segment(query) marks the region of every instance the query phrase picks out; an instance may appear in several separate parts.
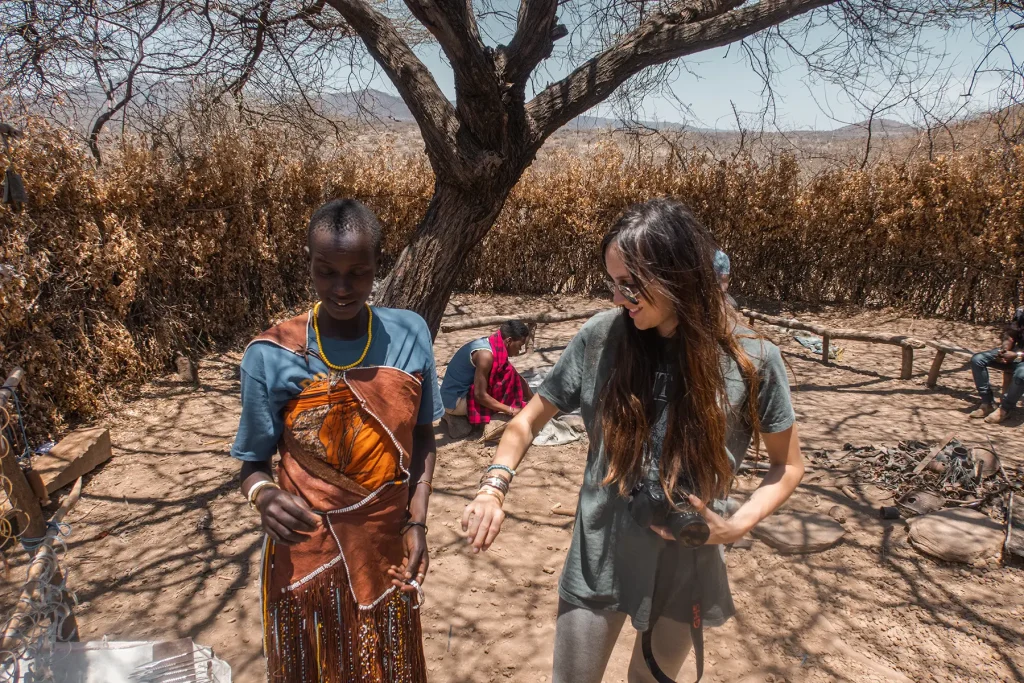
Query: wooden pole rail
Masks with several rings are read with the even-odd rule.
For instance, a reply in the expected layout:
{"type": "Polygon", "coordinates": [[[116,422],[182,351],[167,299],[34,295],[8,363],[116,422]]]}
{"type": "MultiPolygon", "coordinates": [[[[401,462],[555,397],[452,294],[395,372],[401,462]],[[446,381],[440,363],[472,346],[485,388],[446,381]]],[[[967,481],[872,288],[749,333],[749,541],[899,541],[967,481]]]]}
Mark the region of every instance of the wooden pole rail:
{"type": "Polygon", "coordinates": [[[24,377],[24,373],[23,369],[19,367],[15,367],[0,389],[0,408],[5,408],[8,402],[24,377]]]}
{"type": "MultiPolygon", "coordinates": [[[[905,335],[887,332],[876,332],[839,328],[830,328],[822,325],[804,322],[799,320],[770,315],[743,308],[740,313],[752,321],[756,320],[781,327],[811,332],[822,338],[822,362],[828,365],[830,344],[831,340],[837,339],[894,345],[902,348],[901,380],[908,380],[912,377],[913,371],[914,350],[929,348],[936,352],[927,377],[927,387],[932,389],[936,386],[944,359],[948,355],[969,359],[973,356],[974,352],[953,342],[942,340],[921,340],[905,335]]],[[[1006,377],[1004,377],[1004,392],[1006,389],[1006,377]]]]}
{"type": "Polygon", "coordinates": [[[828,365],[830,340],[849,340],[898,346],[902,348],[901,380],[908,380],[912,377],[913,371],[914,350],[928,347],[927,343],[909,336],[886,332],[877,332],[843,328],[831,328],[821,325],[769,315],[748,309],[742,309],[742,314],[752,320],[757,320],[782,327],[812,332],[822,338],[822,362],[828,365]]]}
{"type": "MultiPolygon", "coordinates": [[[[79,478],[71,492],[51,519],[53,525],[46,533],[28,567],[28,574],[19,599],[9,620],[0,643],[0,652],[12,652],[20,639],[31,638],[34,634],[24,632],[36,626],[32,622],[31,613],[43,592],[44,576],[50,568],[56,567],[48,582],[58,586],[64,579],[57,563],[58,559],[53,547],[54,541],[60,532],[57,526],[75,506],[80,498],[83,480],[79,478]]],[[[69,610],[60,635],[64,640],[77,636],[77,625],[73,614],[69,610]]]]}
{"type": "Polygon", "coordinates": [[[553,323],[592,317],[608,309],[608,307],[603,307],[577,311],[546,313],[539,314],[531,313],[526,313],[478,317],[440,325],[441,332],[445,333],[480,327],[496,326],[510,320],[519,320],[527,324],[542,323],[553,323]]]}
{"type": "MultiPolygon", "coordinates": [[[[29,538],[40,538],[44,534],[46,526],[38,497],[32,489],[17,460],[17,454],[8,442],[8,447],[0,455],[0,469],[3,475],[10,483],[10,503],[14,509],[14,519],[18,525],[20,534],[29,538]]],[[[20,367],[16,367],[0,389],[0,409],[7,408],[7,403],[24,377],[24,372],[20,367]]]]}
{"type": "MultiPolygon", "coordinates": [[[[910,380],[913,375],[914,350],[930,348],[936,352],[928,374],[927,387],[935,388],[943,361],[947,355],[969,358],[973,355],[972,351],[947,340],[922,340],[906,335],[882,331],[867,331],[848,328],[833,328],[792,318],[771,315],[748,309],[741,309],[741,314],[752,321],[759,321],[784,328],[807,331],[821,337],[821,361],[828,365],[832,340],[844,340],[897,346],[902,349],[900,380],[910,380]]],[[[593,317],[608,308],[594,308],[585,310],[536,314],[528,313],[488,316],[467,319],[441,325],[441,332],[446,333],[481,327],[497,326],[508,320],[517,319],[529,324],[540,323],[554,323],[593,317]]]]}

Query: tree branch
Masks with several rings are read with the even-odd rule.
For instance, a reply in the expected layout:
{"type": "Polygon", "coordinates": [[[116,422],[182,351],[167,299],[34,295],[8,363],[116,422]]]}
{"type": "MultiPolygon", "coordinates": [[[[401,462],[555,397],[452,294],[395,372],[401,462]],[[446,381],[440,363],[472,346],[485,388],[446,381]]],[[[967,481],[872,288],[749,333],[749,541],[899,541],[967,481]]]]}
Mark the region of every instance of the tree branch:
{"type": "Polygon", "coordinates": [[[460,122],[469,128],[478,144],[488,150],[500,149],[504,136],[502,93],[493,58],[481,39],[478,26],[469,0],[404,0],[414,17],[422,23],[438,41],[454,71],[456,94],[456,108],[460,122]]]}
{"type": "Polygon", "coordinates": [[[670,13],[663,12],[653,15],[634,30],[624,35],[612,46],[582,65],[561,81],[549,86],[527,104],[527,113],[532,119],[537,143],[562,126],[601,102],[630,77],[647,67],[737,41],[788,19],[838,1],[834,0],[764,0],[754,5],[714,15],[715,9],[743,4],[732,2],[686,2],[670,13]]]}
{"type": "Polygon", "coordinates": [[[480,37],[476,19],[469,4],[460,0],[405,0],[405,3],[416,19],[422,23],[438,41],[458,75],[458,70],[467,71],[473,68],[479,69],[486,68],[486,59],[484,45],[480,37]]]}
{"type": "Polygon", "coordinates": [[[506,55],[505,77],[511,83],[518,85],[525,83],[536,66],[551,54],[555,40],[568,34],[564,26],[557,25],[557,16],[558,0],[521,0],[519,8],[516,32],[509,45],[501,51],[506,55]]]}
{"type": "Polygon", "coordinates": [[[390,20],[375,10],[365,0],[327,0],[329,4],[339,12],[363,41],[371,55],[393,82],[418,123],[425,143],[428,156],[436,172],[441,164],[447,172],[464,170],[465,165],[457,152],[456,140],[459,124],[453,107],[447,99],[426,67],[399,34],[390,20]]]}

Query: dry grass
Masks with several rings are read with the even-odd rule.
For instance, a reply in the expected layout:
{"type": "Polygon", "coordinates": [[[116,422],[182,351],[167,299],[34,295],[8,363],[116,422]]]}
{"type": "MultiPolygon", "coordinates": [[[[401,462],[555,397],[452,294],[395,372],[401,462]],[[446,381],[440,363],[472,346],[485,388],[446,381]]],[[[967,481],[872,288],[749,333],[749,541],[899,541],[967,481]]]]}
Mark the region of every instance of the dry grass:
{"type": "MultiPolygon", "coordinates": [[[[23,214],[0,208],[0,368],[20,364],[29,372],[29,402],[37,431],[58,431],[64,423],[89,417],[104,401],[172,363],[174,355],[238,340],[309,297],[303,252],[305,223],[311,211],[328,197],[353,196],[371,205],[385,223],[385,268],[403,246],[429,201],[433,178],[425,158],[384,147],[371,151],[343,152],[312,144],[285,130],[216,126],[182,149],[125,140],[99,171],[76,141],[34,120],[15,158],[31,196],[23,214]]],[[[1008,152],[976,151],[933,161],[876,164],[867,170],[830,169],[806,180],[793,156],[780,155],[758,161],[741,156],[724,161],[696,153],[645,164],[631,161],[618,145],[597,145],[585,154],[554,151],[518,184],[489,238],[471,255],[459,284],[463,290],[528,294],[590,292],[602,277],[595,249],[605,228],[626,205],[651,197],[673,195],[691,204],[733,257],[737,290],[749,296],[793,301],[854,303],[971,320],[999,319],[1017,299],[1024,260],[1022,168],[1024,149],[1008,152]]]]}

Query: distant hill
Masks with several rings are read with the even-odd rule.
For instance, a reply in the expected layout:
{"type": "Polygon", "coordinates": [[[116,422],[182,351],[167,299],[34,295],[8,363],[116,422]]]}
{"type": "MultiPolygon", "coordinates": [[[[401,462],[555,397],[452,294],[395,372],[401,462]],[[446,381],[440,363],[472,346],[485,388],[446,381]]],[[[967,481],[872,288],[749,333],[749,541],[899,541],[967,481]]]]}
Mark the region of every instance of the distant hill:
{"type": "Polygon", "coordinates": [[[399,122],[403,123],[414,122],[414,118],[410,110],[401,98],[379,91],[371,89],[366,89],[361,91],[332,93],[323,96],[324,114],[328,116],[336,116],[340,118],[349,118],[399,122]]]}
{"type": "MultiPolygon", "coordinates": [[[[324,113],[341,117],[407,123],[416,122],[409,109],[401,98],[374,89],[367,89],[358,91],[324,95],[324,113]]],[[[565,129],[583,131],[612,130],[628,127],[622,120],[590,115],[580,115],[565,125],[565,129]]],[[[875,119],[871,124],[872,135],[894,136],[914,135],[919,132],[915,127],[889,119],[875,119]]],[[[868,120],[829,131],[792,131],[796,133],[807,133],[835,139],[865,138],[868,128],[868,120]]],[[[720,131],[671,122],[641,121],[634,124],[655,130],[676,131],[709,134],[719,133],[727,135],[735,131],[720,131]]]]}
{"type": "MultiPolygon", "coordinates": [[[[919,130],[915,127],[901,122],[888,119],[876,119],[870,122],[872,135],[897,136],[918,134],[919,130]]],[[[835,138],[857,138],[867,136],[869,125],[867,120],[862,122],[845,126],[831,131],[835,138]]]]}

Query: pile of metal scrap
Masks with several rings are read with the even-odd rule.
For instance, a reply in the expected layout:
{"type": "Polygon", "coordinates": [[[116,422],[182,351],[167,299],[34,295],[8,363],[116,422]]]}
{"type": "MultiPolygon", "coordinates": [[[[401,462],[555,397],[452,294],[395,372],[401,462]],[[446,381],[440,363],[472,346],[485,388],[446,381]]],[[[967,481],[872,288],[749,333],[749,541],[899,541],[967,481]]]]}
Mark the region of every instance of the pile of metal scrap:
{"type": "MultiPolygon", "coordinates": [[[[876,445],[859,447],[848,444],[840,451],[817,450],[809,453],[810,469],[803,483],[835,487],[852,499],[871,502],[878,507],[879,517],[888,520],[908,519],[911,543],[928,554],[951,561],[982,561],[1003,546],[1003,557],[1024,561],[1024,467],[1006,468],[992,445],[969,445],[950,436],[934,446],[915,441],[900,442],[895,446],[876,445]]],[[[756,463],[747,469],[758,469],[756,463]]]]}
{"type": "Polygon", "coordinates": [[[815,450],[810,458],[816,466],[843,470],[854,481],[873,484],[892,493],[905,517],[923,514],[946,507],[968,507],[979,509],[1000,522],[1006,522],[1006,507],[1008,495],[1013,491],[1024,492],[1024,472],[1020,468],[1009,470],[1003,467],[997,454],[991,446],[969,446],[951,437],[934,449],[919,441],[903,441],[894,446],[875,445],[859,447],[847,443],[841,454],[815,450]]]}

